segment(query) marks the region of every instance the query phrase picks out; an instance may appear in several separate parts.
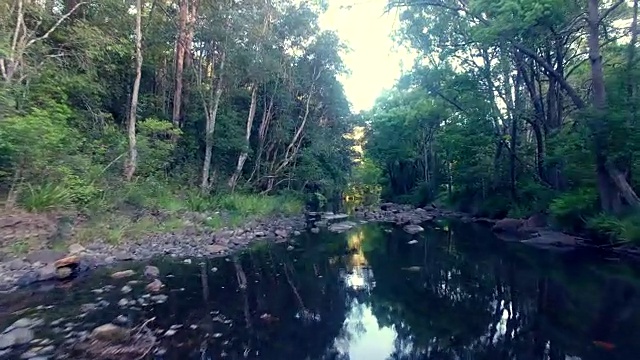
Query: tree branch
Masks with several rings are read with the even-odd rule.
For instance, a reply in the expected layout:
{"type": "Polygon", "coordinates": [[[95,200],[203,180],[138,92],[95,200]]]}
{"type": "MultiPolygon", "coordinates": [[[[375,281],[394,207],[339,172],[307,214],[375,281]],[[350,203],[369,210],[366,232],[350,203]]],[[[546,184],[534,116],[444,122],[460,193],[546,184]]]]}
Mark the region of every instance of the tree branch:
{"type": "Polygon", "coordinates": [[[598,23],[598,25],[604,20],[616,9],[622,4],[626,1],[624,0],[619,0],[614,4],[601,15],[597,23],[598,23]]]}
{"type": "Polygon", "coordinates": [[[48,38],[53,31],[58,27],[70,16],[81,6],[85,4],[87,4],[87,2],[81,2],[77,4],[72,8],[72,9],[61,17],[46,33],[39,37],[30,40],[25,46],[25,48],[26,48],[34,43],[48,38]]]}

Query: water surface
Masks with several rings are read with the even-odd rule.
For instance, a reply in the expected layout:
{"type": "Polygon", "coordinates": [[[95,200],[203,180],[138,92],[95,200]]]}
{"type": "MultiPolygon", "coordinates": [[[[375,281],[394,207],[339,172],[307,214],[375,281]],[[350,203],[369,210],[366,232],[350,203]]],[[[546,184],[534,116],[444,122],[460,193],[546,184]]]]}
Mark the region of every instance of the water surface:
{"type": "MultiPolygon", "coordinates": [[[[135,324],[156,317],[149,326],[161,332],[174,325],[182,325],[173,336],[161,337],[160,353],[148,357],[159,359],[345,359],[360,360],[415,359],[637,359],[640,353],[640,270],[635,264],[586,253],[557,254],[497,240],[485,229],[473,225],[443,222],[414,237],[392,227],[370,224],[343,234],[304,234],[296,239],[292,250],[287,244],[273,245],[264,244],[237,256],[205,260],[193,259],[190,265],[175,259],[157,259],[151,262],[160,268],[167,298],[165,303],[123,308],[116,304],[123,298],[134,300],[143,295],[145,282],[133,286],[133,293],[124,295],[119,290],[128,280],[111,280],[108,275],[115,269],[101,269],[87,278],[51,289],[14,294],[0,301],[0,330],[23,316],[40,317],[48,324],[61,318],[63,325],[43,327],[36,335],[64,342],[65,324],[77,331],[88,330],[124,314],[135,324]],[[110,305],[85,313],[79,310],[82,305],[99,301],[110,305]],[[114,285],[113,289],[97,294],[106,284],[114,285]]],[[[127,268],[141,270],[145,264],[127,264],[127,268]]]]}

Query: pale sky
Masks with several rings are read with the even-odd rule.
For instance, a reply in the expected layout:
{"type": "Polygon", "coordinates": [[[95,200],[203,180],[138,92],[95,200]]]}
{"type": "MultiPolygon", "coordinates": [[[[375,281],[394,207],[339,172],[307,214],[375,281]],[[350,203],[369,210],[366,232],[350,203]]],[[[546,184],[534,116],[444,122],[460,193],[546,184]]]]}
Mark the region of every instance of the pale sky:
{"type": "Polygon", "coordinates": [[[320,24],[323,29],[336,31],[340,38],[351,48],[351,52],[343,54],[342,58],[352,74],[341,79],[347,96],[352,105],[352,111],[357,112],[370,109],[384,89],[390,89],[402,73],[402,68],[409,69],[413,61],[407,50],[396,45],[391,38],[392,31],[398,26],[397,14],[395,10],[387,14],[383,13],[388,0],[329,0],[329,10],[320,17],[320,24]],[[351,5],[350,9],[343,7],[351,5]]]}

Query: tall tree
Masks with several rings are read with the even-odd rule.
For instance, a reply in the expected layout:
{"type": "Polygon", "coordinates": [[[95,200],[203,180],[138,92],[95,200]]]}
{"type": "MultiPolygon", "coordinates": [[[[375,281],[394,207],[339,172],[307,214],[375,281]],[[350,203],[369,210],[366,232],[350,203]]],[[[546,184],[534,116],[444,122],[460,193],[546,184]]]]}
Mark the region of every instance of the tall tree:
{"type": "Polygon", "coordinates": [[[143,56],[142,51],[142,0],[136,0],[136,17],[135,40],[135,54],[136,62],[135,79],[133,85],[128,121],[127,126],[128,130],[129,150],[129,155],[125,167],[125,177],[127,181],[131,181],[136,170],[138,153],[136,141],[136,123],[138,103],[139,93],[142,71],[143,56]]]}

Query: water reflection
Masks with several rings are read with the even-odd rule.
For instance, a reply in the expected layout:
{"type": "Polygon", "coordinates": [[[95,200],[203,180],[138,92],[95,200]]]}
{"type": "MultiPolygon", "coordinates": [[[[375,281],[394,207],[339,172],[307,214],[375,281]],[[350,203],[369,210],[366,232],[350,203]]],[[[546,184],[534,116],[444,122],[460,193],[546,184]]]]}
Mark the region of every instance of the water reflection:
{"type": "MultiPolygon", "coordinates": [[[[111,280],[107,268],[71,286],[50,289],[46,292],[28,291],[0,299],[0,330],[22,316],[42,317],[48,324],[63,317],[64,324],[74,322],[74,331],[84,331],[124,314],[135,323],[154,317],[153,328],[161,333],[175,324],[181,327],[174,337],[161,337],[162,354],[154,355],[157,360],[214,359],[321,359],[332,360],[440,359],[597,360],[635,359],[640,351],[640,272],[635,264],[605,261],[589,254],[554,254],[498,241],[487,231],[467,224],[441,223],[415,237],[398,229],[368,225],[344,234],[303,235],[290,250],[286,246],[262,246],[252,251],[226,258],[195,260],[190,265],[171,259],[158,259],[152,263],[160,267],[168,301],[161,304],[121,308],[117,304],[124,297],[138,300],[144,293],[144,281],[126,296],[118,290],[126,283],[111,280]],[[82,304],[103,301],[111,305],[96,311],[79,315],[82,304]],[[106,284],[114,285],[111,290],[96,294],[106,284]]],[[[36,335],[64,343],[67,334],[51,326],[36,335]]],[[[144,264],[127,264],[140,274],[144,264]]]]}
{"type": "Polygon", "coordinates": [[[352,291],[348,292],[347,301],[349,305],[348,313],[338,336],[334,341],[334,346],[340,356],[345,359],[359,359],[384,360],[389,358],[394,353],[394,345],[397,335],[393,326],[381,326],[374,314],[370,302],[370,293],[375,287],[374,273],[368,265],[362,246],[364,230],[356,230],[348,234],[347,246],[349,251],[345,272],[342,276],[347,287],[352,291]]]}

